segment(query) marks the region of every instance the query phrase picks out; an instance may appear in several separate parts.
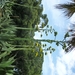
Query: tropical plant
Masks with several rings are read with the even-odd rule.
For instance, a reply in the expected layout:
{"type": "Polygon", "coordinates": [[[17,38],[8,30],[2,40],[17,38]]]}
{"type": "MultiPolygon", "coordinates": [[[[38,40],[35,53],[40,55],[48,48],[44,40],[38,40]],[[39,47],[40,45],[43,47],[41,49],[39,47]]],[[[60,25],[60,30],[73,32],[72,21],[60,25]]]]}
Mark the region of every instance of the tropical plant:
{"type": "MultiPolygon", "coordinates": [[[[71,2],[63,3],[65,4],[60,4],[56,5],[57,10],[58,9],[62,9],[65,14],[65,16],[69,17],[70,18],[75,12],[75,0],[71,0],[71,2]]],[[[72,51],[74,49],[75,45],[75,32],[74,27],[75,29],[75,24],[72,24],[72,28],[65,34],[64,38],[66,39],[65,35],[66,36],[70,38],[71,39],[66,40],[65,44],[66,43],[67,44],[67,48],[64,50],[67,52],[72,51]]]]}
{"type": "MultiPolygon", "coordinates": [[[[43,55],[43,51],[49,51],[49,49],[51,54],[52,52],[56,50],[50,46],[50,47],[46,49],[47,44],[43,44],[40,42],[46,42],[52,44],[54,42],[57,46],[62,45],[64,49],[66,47],[65,45],[65,41],[59,41],[55,39],[58,33],[52,28],[52,26],[47,25],[48,21],[47,15],[46,14],[42,14],[43,9],[43,5],[41,3],[42,0],[12,0],[14,1],[10,0],[4,0],[4,3],[2,0],[1,6],[1,10],[0,14],[1,12],[0,21],[0,58],[1,56],[0,61],[0,74],[3,75],[8,75],[10,73],[12,75],[40,75],[42,70],[43,55]],[[51,40],[49,39],[35,39],[33,38],[35,34],[34,35],[35,31],[42,32],[46,32],[45,33],[47,37],[48,33],[49,32],[55,36],[55,38],[51,40]],[[41,25],[39,28],[39,24],[41,25]]],[[[42,37],[42,33],[41,32],[41,37],[42,37]]],[[[47,53],[48,52],[44,53],[47,54],[47,53]]],[[[65,36],[66,38],[66,35],[65,36]]]]}
{"type": "Polygon", "coordinates": [[[71,29],[70,28],[68,32],[69,34],[69,39],[67,43],[68,45],[66,49],[64,50],[67,52],[72,51],[75,47],[75,24],[72,24],[71,29]]]}
{"type": "Polygon", "coordinates": [[[65,4],[60,4],[56,5],[57,10],[58,9],[62,9],[65,14],[65,16],[69,17],[70,18],[75,12],[75,0],[71,0],[71,2],[63,3],[65,4]]]}
{"type": "Polygon", "coordinates": [[[11,9],[11,5],[9,5],[9,3],[5,0],[1,0],[0,3],[0,10],[1,8],[0,15],[1,13],[0,18],[0,74],[3,75],[13,75],[14,71],[15,70],[13,70],[15,66],[13,65],[12,65],[14,61],[15,61],[14,56],[10,56],[10,55],[12,52],[11,48],[9,44],[10,43],[11,44],[10,40],[9,42],[8,40],[12,37],[14,36],[13,30],[10,30],[9,28],[13,29],[12,28],[12,24],[10,27],[11,22],[13,25],[11,18],[10,20],[11,9]],[[5,31],[5,29],[6,29],[6,30],[5,31]]]}

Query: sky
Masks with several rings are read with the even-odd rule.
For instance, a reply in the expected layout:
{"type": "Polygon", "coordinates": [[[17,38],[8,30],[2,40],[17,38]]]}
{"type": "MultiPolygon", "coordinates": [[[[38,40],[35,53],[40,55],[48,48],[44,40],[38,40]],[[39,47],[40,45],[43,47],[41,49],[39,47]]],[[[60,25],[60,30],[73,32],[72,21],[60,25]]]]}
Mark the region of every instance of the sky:
{"type": "MultiPolygon", "coordinates": [[[[48,54],[44,56],[44,60],[42,70],[43,70],[42,73],[44,75],[75,75],[75,57],[74,59],[75,55],[75,51],[73,49],[73,51],[69,53],[65,53],[63,49],[62,50],[61,46],[58,47],[54,45],[52,46],[55,47],[56,51],[51,54],[50,53],[49,51],[48,54]]],[[[59,10],[54,7],[55,5],[60,3],[64,3],[70,0],[42,0],[42,2],[44,9],[43,13],[47,14],[49,21],[49,23],[48,24],[52,26],[58,33],[57,39],[60,39],[60,41],[63,37],[65,33],[65,31],[66,33],[69,27],[71,21],[72,24],[74,22],[75,14],[69,19],[65,18],[65,17],[61,10],[59,10]]],[[[39,33],[36,33],[35,38],[41,39],[40,38],[40,37],[39,33]]],[[[43,36],[43,38],[49,38],[47,39],[51,38],[49,39],[53,38],[53,37],[49,35],[50,36],[45,37],[47,36],[43,36]]]]}

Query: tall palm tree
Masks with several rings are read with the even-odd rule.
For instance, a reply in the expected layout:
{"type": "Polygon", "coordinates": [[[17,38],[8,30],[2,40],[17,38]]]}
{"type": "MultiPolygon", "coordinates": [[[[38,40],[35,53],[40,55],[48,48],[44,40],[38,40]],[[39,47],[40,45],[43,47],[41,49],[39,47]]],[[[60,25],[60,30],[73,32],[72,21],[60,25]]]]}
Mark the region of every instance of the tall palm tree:
{"type": "Polygon", "coordinates": [[[75,0],[71,0],[71,2],[68,2],[64,4],[59,4],[55,6],[57,9],[62,9],[65,14],[65,16],[69,17],[70,18],[75,12],[75,0]]]}

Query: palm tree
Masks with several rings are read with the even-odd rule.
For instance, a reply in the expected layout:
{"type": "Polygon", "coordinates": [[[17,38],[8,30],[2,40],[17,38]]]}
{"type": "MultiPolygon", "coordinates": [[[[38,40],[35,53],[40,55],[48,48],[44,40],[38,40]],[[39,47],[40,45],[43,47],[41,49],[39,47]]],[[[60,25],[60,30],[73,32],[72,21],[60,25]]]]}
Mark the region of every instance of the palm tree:
{"type": "MultiPolygon", "coordinates": [[[[58,9],[62,9],[65,14],[65,17],[66,15],[69,19],[75,12],[75,0],[70,0],[72,1],[64,4],[60,4],[56,5],[57,10],[58,9]]],[[[68,43],[67,49],[66,47],[65,52],[69,52],[73,50],[75,46],[75,24],[72,24],[72,27],[68,32],[71,34],[70,39],[69,38],[67,45],[68,43]]]]}
{"type": "Polygon", "coordinates": [[[67,52],[72,51],[75,47],[75,24],[72,24],[72,26],[70,30],[68,31],[70,34],[70,38],[68,42],[68,47],[64,50],[67,52]]]}
{"type": "Polygon", "coordinates": [[[57,9],[62,9],[65,14],[65,16],[69,17],[70,18],[75,12],[75,0],[70,0],[72,1],[64,4],[59,4],[55,6],[57,9]]]}

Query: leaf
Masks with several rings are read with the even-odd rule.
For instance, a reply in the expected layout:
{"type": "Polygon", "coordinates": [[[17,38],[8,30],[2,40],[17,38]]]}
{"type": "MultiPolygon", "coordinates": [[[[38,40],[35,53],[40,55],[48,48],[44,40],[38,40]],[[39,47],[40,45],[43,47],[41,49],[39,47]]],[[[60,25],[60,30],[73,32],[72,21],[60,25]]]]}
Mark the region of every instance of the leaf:
{"type": "Polygon", "coordinates": [[[45,52],[45,55],[47,55],[47,52],[45,52]]]}
{"type": "Polygon", "coordinates": [[[7,61],[3,61],[0,63],[0,67],[2,68],[11,67],[9,68],[14,68],[13,64],[12,66],[11,64],[15,61],[14,57],[9,58],[7,61]]]}
{"type": "Polygon", "coordinates": [[[45,46],[47,46],[46,43],[45,46]]]}
{"type": "Polygon", "coordinates": [[[48,34],[45,35],[48,36],[48,34]]]}
{"type": "Polygon", "coordinates": [[[13,75],[13,73],[6,73],[6,75],[13,75]]]}
{"type": "Polygon", "coordinates": [[[45,47],[44,43],[42,46],[45,47]]]}
{"type": "Polygon", "coordinates": [[[64,39],[68,37],[69,37],[69,33],[67,32],[64,37],[64,39]]]}
{"type": "Polygon", "coordinates": [[[67,48],[65,47],[67,47],[65,43],[64,43],[62,48],[65,49],[67,48]]]}
{"type": "Polygon", "coordinates": [[[42,37],[42,33],[40,36],[42,37]]]}
{"type": "Polygon", "coordinates": [[[53,53],[55,50],[55,48],[52,48],[53,53]]]}
{"type": "Polygon", "coordinates": [[[47,34],[47,31],[45,31],[45,34],[47,34]]]}
{"type": "Polygon", "coordinates": [[[15,61],[14,56],[10,58],[9,58],[7,62],[5,62],[11,65],[14,61],[15,61]]]}
{"type": "Polygon", "coordinates": [[[44,26],[44,23],[42,23],[41,28],[44,28],[45,24],[44,26]]]}
{"type": "Polygon", "coordinates": [[[4,52],[0,54],[0,58],[7,56],[7,52],[4,52]]]}
{"type": "Polygon", "coordinates": [[[56,42],[56,45],[59,46],[59,42],[56,42]]]}
{"type": "Polygon", "coordinates": [[[49,48],[46,49],[49,50],[49,48]]]}
{"type": "Polygon", "coordinates": [[[49,48],[50,51],[51,47],[51,45],[49,48]]]}
{"type": "Polygon", "coordinates": [[[49,25],[47,25],[47,28],[49,28],[49,25]]]}
{"type": "Polygon", "coordinates": [[[10,69],[11,70],[7,70],[7,73],[12,74],[10,73],[14,73],[14,71],[10,69]]]}
{"type": "Polygon", "coordinates": [[[54,36],[56,37],[58,33],[56,32],[54,32],[54,36]]]}

